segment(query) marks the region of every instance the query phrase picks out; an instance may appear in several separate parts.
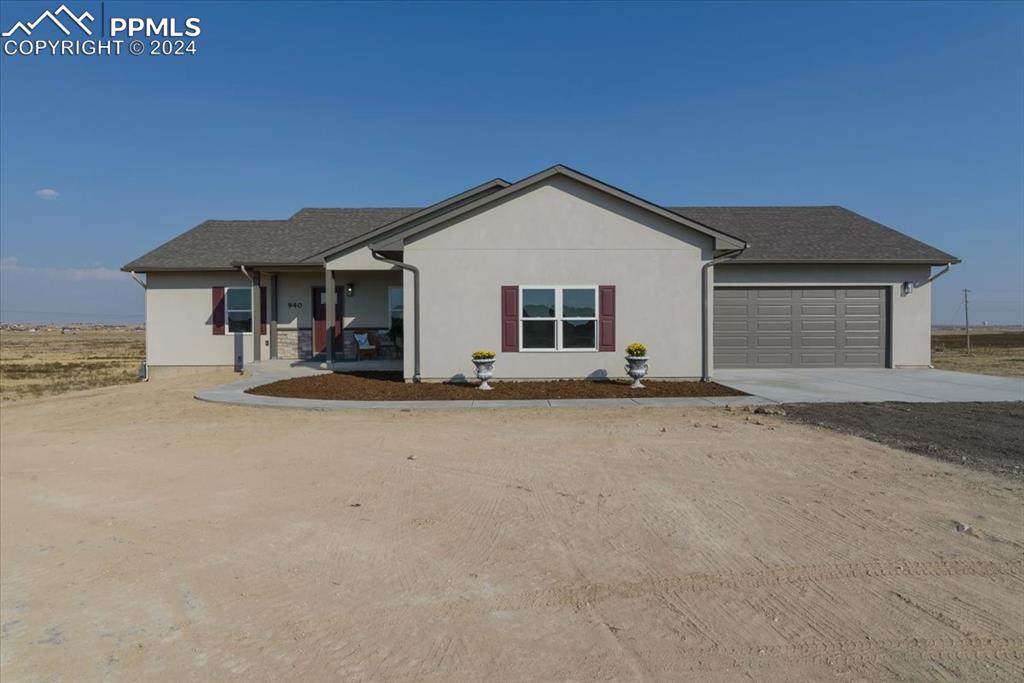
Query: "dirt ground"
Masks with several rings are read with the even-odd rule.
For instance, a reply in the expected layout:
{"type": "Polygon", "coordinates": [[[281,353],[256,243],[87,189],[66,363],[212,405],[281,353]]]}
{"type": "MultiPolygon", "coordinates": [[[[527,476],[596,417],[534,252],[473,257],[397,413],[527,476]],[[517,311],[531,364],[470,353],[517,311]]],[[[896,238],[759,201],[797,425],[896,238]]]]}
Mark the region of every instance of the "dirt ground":
{"type": "Polygon", "coordinates": [[[736,396],[744,393],[713,382],[652,380],[644,382],[645,389],[631,389],[629,381],[594,381],[572,380],[528,381],[504,382],[492,380],[490,391],[480,391],[476,383],[426,383],[416,384],[404,382],[400,371],[327,374],[282,380],[249,389],[247,393],[259,395],[295,398],[337,400],[510,400],[597,398],[736,396]]]}
{"type": "Polygon", "coordinates": [[[992,472],[1019,476],[1024,468],[1024,403],[897,403],[791,404],[785,406],[785,411],[790,418],[864,437],[893,447],[992,472]]]}
{"type": "Polygon", "coordinates": [[[966,352],[966,338],[962,331],[934,330],[932,336],[932,362],[935,367],[946,370],[1002,376],[1024,376],[1024,332],[1001,330],[986,330],[971,333],[972,352],[968,356],[966,352]]]}
{"type": "Polygon", "coordinates": [[[199,385],[231,378],[223,374],[103,389],[4,406],[0,417],[0,679],[15,681],[242,681],[861,680],[1020,680],[1024,673],[1024,484],[777,417],[720,409],[591,408],[500,411],[292,411],[219,406],[189,398],[199,385]]]}
{"type": "Polygon", "coordinates": [[[0,328],[0,401],[9,401],[24,398],[32,398],[137,381],[140,367],[144,359],[145,334],[143,329],[117,326],[41,326],[18,329],[7,326],[0,328]]]}

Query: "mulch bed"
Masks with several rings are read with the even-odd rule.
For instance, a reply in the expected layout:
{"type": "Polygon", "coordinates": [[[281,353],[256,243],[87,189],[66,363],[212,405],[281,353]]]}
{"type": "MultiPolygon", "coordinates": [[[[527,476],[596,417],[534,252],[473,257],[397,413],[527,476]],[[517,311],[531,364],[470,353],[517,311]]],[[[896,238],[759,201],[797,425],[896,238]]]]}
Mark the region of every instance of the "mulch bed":
{"type": "Polygon", "coordinates": [[[246,393],[267,396],[310,399],[377,401],[561,399],[592,398],[693,397],[724,396],[741,396],[742,392],[711,382],[689,381],[645,381],[645,389],[631,389],[628,381],[553,380],[549,381],[491,382],[492,391],[479,391],[476,384],[458,383],[405,383],[399,373],[367,372],[363,373],[335,373],[283,380],[249,389],[246,393]]]}

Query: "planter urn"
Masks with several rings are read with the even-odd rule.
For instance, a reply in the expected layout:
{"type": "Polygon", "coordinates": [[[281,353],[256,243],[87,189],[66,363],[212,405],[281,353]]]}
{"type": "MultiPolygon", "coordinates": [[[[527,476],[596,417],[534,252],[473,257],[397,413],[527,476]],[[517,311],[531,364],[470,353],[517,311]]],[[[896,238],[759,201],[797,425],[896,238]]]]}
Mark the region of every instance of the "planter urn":
{"type": "Polygon", "coordinates": [[[479,390],[490,390],[493,388],[487,383],[493,376],[493,369],[496,358],[491,358],[487,359],[472,359],[476,367],[475,371],[476,376],[481,382],[479,390]]]}
{"type": "Polygon", "coordinates": [[[625,369],[627,373],[633,380],[631,388],[636,389],[641,389],[646,387],[640,381],[648,372],[648,366],[647,361],[650,359],[646,356],[625,356],[626,364],[625,369]]]}

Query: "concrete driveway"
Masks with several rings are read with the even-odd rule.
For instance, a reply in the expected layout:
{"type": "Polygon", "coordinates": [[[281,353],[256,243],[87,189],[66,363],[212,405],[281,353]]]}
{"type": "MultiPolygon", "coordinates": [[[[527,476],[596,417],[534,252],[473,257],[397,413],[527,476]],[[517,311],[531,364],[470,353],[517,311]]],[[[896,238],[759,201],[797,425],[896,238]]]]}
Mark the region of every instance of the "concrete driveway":
{"type": "Polygon", "coordinates": [[[871,402],[894,401],[908,402],[985,401],[1024,401],[1024,378],[1007,378],[930,369],[816,369],[724,369],[715,371],[713,380],[756,396],[780,402],[871,402]]]}

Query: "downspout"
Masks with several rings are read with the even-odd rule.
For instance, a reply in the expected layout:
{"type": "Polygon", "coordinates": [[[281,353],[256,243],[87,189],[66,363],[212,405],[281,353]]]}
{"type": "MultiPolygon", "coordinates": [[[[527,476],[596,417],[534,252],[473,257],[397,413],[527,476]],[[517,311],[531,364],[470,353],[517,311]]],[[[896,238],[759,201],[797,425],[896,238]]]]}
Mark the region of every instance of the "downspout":
{"type": "Polygon", "coordinates": [[[414,366],[413,383],[421,383],[420,358],[420,328],[421,324],[420,309],[420,273],[418,267],[388,258],[378,251],[372,245],[368,245],[374,259],[390,264],[404,270],[411,272],[413,276],[414,290],[413,310],[414,316],[414,333],[413,348],[414,366]]]}
{"type": "MultiPolygon", "coordinates": [[[[140,279],[134,271],[128,271],[133,280],[141,286],[144,290],[148,289],[147,284],[140,279]]],[[[148,362],[144,362],[142,368],[142,381],[148,382],[148,362]]],[[[146,319],[146,309],[147,303],[145,293],[144,295],[144,326],[146,319]]],[[[147,346],[147,357],[148,355],[148,344],[147,346]]]]}
{"type": "MultiPolygon", "coordinates": [[[[915,288],[921,287],[929,284],[933,282],[940,277],[950,271],[952,263],[947,263],[944,268],[933,275],[923,282],[914,285],[915,288]]],[[[933,364],[929,363],[928,367],[932,368],[936,367],[933,364]]]]}
{"type": "Polygon", "coordinates": [[[947,263],[943,269],[933,275],[923,282],[915,284],[915,287],[921,287],[929,284],[948,272],[951,269],[952,263],[947,263]]]}
{"type": "Polygon", "coordinates": [[[709,268],[725,260],[736,256],[743,252],[749,245],[745,245],[742,248],[723,254],[708,261],[702,266],[702,321],[703,325],[702,334],[702,381],[707,382],[711,380],[711,365],[709,361],[710,337],[708,294],[710,288],[709,277],[709,268]]]}
{"type": "MultiPolygon", "coordinates": [[[[253,316],[251,325],[252,331],[252,354],[254,363],[262,361],[262,336],[259,332],[259,321],[266,315],[260,306],[259,316],[253,316]]],[[[257,283],[252,274],[247,271],[245,265],[240,263],[239,267],[242,273],[250,281],[251,301],[251,311],[255,311],[260,302],[258,297],[260,296],[259,291],[260,287],[257,283]]],[[[242,366],[244,369],[244,349],[243,349],[241,361],[242,366]]]]}

